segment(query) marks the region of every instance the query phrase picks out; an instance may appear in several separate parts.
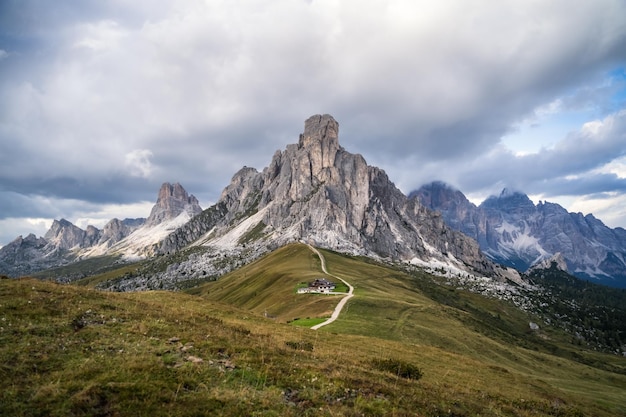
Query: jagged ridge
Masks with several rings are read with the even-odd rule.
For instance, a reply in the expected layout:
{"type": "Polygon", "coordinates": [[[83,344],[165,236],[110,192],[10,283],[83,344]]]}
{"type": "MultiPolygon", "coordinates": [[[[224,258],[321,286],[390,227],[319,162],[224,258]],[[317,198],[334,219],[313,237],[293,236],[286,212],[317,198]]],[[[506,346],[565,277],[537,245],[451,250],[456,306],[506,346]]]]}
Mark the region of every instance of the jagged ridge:
{"type": "Polygon", "coordinates": [[[39,238],[31,234],[25,238],[19,237],[9,244],[0,249],[0,272],[15,276],[33,273],[41,270],[68,264],[80,259],[96,256],[113,254],[131,257],[151,254],[155,244],[189,219],[202,211],[195,196],[188,194],[180,184],[164,183],[160,188],[157,200],[148,218],[128,219],[112,219],[101,230],[90,225],[84,230],[65,219],[55,220],[43,238],[39,238]]]}
{"type": "Polygon", "coordinates": [[[626,287],[626,230],[620,228],[610,229],[591,214],[584,216],[580,213],[570,213],[558,204],[540,201],[536,206],[525,194],[505,189],[499,196],[491,196],[478,206],[474,205],[459,191],[441,182],[435,182],[423,186],[409,195],[431,209],[439,211],[450,226],[477,240],[483,250],[491,259],[524,271],[533,265],[560,253],[567,265],[567,270],[578,277],[617,287],[626,287]]]}

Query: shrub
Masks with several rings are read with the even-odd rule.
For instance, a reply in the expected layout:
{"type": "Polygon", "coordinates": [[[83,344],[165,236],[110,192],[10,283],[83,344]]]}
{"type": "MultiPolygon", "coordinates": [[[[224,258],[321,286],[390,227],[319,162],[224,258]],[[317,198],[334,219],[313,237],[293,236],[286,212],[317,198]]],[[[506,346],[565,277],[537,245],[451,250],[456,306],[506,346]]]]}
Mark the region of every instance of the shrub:
{"type": "Polygon", "coordinates": [[[313,351],[313,346],[312,342],[306,341],[286,341],[285,344],[289,347],[295,350],[313,351]]]}
{"type": "Polygon", "coordinates": [[[389,372],[397,376],[407,379],[419,380],[423,375],[422,371],[416,366],[410,363],[397,359],[374,359],[372,362],[375,368],[379,370],[389,372]]]}

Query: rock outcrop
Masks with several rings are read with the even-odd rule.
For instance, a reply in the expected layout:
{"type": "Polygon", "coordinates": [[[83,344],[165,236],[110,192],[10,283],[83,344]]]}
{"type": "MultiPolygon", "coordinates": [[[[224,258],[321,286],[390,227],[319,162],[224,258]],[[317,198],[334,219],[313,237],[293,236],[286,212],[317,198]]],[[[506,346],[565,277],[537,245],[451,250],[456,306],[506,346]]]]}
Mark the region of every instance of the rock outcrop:
{"type": "Polygon", "coordinates": [[[0,248],[0,273],[15,276],[25,275],[40,269],[55,265],[55,263],[49,263],[46,258],[46,247],[48,243],[46,239],[42,237],[38,238],[33,234],[29,234],[24,239],[21,235],[8,244],[0,248]]]}
{"type": "Polygon", "coordinates": [[[567,263],[565,259],[561,253],[557,253],[552,256],[548,258],[546,258],[531,266],[528,271],[529,272],[536,270],[550,269],[554,264],[558,270],[567,272],[567,263]]]}
{"type": "Polygon", "coordinates": [[[90,246],[99,240],[99,230],[92,226],[88,228],[88,231],[81,229],[65,219],[54,220],[52,225],[43,238],[48,242],[48,246],[50,250],[68,250],[76,248],[81,248],[90,246]]]}
{"type": "Polygon", "coordinates": [[[153,207],[149,216],[146,221],[146,226],[153,226],[161,223],[164,221],[176,218],[181,213],[186,212],[191,217],[201,212],[202,210],[196,197],[188,194],[186,190],[178,183],[173,184],[167,183],[163,183],[159,191],[156,203],[153,207]]]}
{"type": "Polygon", "coordinates": [[[120,220],[115,218],[106,223],[100,234],[100,237],[98,241],[98,245],[104,245],[109,247],[121,241],[140,227],[144,225],[147,220],[143,218],[133,219],[128,219],[120,220]]]}

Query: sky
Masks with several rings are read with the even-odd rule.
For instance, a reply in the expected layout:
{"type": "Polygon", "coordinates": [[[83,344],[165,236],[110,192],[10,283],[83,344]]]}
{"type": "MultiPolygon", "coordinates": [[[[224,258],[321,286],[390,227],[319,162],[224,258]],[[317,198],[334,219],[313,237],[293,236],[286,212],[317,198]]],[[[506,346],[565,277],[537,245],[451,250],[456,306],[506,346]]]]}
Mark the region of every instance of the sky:
{"type": "Polygon", "coordinates": [[[244,165],[263,170],[276,152],[297,141],[305,120],[311,115],[329,113],[340,123],[339,142],[349,152],[363,154],[368,164],[382,168],[405,194],[435,179],[450,183],[477,204],[506,187],[528,194],[532,199],[559,203],[571,212],[592,213],[610,227],[626,227],[626,3],[622,0],[484,0],[417,1],[413,0],[230,0],[226,1],[174,0],[0,0],[0,246],[29,233],[44,235],[54,219],[64,218],[84,228],[89,223],[101,228],[111,218],[147,217],[163,182],[180,182],[205,208],[215,203],[235,172],[244,165]]]}

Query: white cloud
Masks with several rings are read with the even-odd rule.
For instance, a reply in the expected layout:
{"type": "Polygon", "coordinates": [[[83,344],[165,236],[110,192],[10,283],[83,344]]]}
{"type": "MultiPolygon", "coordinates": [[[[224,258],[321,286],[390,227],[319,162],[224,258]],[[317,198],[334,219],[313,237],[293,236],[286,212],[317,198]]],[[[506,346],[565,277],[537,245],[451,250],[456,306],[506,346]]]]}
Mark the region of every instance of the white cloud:
{"type": "Polygon", "coordinates": [[[580,212],[586,215],[591,213],[597,218],[610,227],[626,227],[626,195],[614,193],[610,193],[601,197],[580,197],[575,199],[568,207],[571,212],[580,212]]]}
{"type": "Polygon", "coordinates": [[[152,151],[145,149],[137,149],[130,152],[125,155],[125,164],[131,176],[133,176],[146,178],[150,176],[152,172],[152,165],[150,159],[153,155],[152,151]]]}
{"type": "Polygon", "coordinates": [[[120,47],[120,45],[128,35],[127,31],[122,29],[117,22],[109,20],[104,20],[94,23],[87,23],[79,25],[76,29],[78,39],[75,41],[73,46],[77,48],[85,48],[90,49],[96,52],[101,52],[120,47]]]}
{"type": "Polygon", "coordinates": [[[0,247],[9,243],[19,236],[26,237],[29,233],[33,233],[38,237],[44,235],[52,224],[53,219],[37,218],[25,218],[17,217],[15,218],[10,218],[0,219],[0,247]]]}
{"type": "Polygon", "coordinates": [[[611,161],[605,165],[601,168],[596,171],[599,173],[608,173],[616,175],[619,179],[626,179],[626,157],[620,157],[622,158],[617,158],[611,161]]]}

